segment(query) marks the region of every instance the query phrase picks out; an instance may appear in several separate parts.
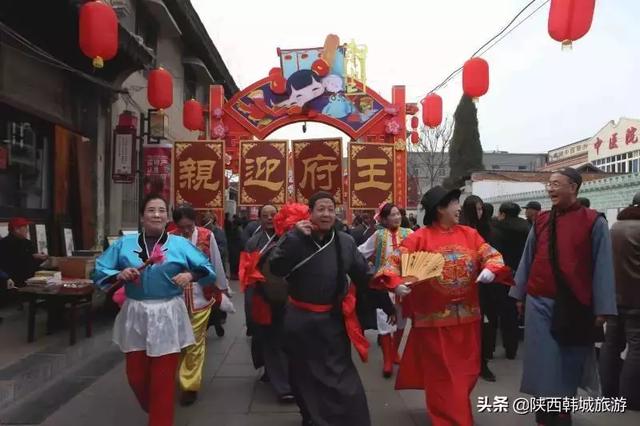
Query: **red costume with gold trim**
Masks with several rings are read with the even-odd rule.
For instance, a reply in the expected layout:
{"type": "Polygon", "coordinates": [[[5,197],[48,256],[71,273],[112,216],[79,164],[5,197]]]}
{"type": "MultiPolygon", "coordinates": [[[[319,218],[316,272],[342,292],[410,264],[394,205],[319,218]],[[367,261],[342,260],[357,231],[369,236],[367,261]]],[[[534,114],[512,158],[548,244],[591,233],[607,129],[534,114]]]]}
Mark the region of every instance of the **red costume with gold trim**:
{"type": "Polygon", "coordinates": [[[480,363],[480,309],[476,280],[480,272],[485,268],[496,274],[496,282],[511,282],[511,271],[505,266],[501,255],[483,240],[476,230],[462,225],[456,225],[449,229],[434,225],[422,228],[407,237],[396,252],[388,258],[374,280],[374,287],[394,289],[405,280],[400,275],[400,253],[422,251],[443,254],[445,261],[442,276],[413,286],[412,291],[403,301],[403,309],[406,316],[412,318],[412,326],[403,355],[396,383],[396,389],[424,389],[427,397],[427,405],[432,426],[452,425],[471,426],[473,421],[469,396],[478,378],[480,363]]]}

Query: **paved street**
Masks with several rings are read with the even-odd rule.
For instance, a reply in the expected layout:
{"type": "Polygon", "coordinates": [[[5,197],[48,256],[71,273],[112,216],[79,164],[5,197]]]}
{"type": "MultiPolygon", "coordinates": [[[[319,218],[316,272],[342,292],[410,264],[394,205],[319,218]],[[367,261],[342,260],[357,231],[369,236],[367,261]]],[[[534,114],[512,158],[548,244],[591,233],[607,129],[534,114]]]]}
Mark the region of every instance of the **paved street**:
{"type": "MultiPolygon", "coordinates": [[[[240,309],[236,314],[229,316],[225,337],[219,338],[210,330],[204,385],[199,401],[189,409],[178,407],[175,424],[181,426],[193,426],[213,424],[228,426],[274,425],[297,426],[301,422],[295,406],[284,406],[277,403],[269,385],[258,382],[259,373],[254,370],[250,362],[249,342],[245,336],[244,315],[240,309]]],[[[77,425],[112,426],[138,426],[145,423],[145,415],[138,406],[126,382],[124,371],[124,362],[119,361],[115,367],[99,377],[88,387],[77,386],[81,391],[56,408],[49,408],[50,415],[39,424],[46,426],[73,426],[77,425]]],[[[383,379],[381,375],[381,353],[374,345],[368,365],[356,361],[366,388],[374,426],[392,425],[423,426],[430,425],[425,414],[423,393],[418,391],[394,392],[392,381],[383,379]]],[[[473,395],[474,406],[478,396],[508,396],[511,400],[516,397],[522,362],[504,360],[501,348],[491,365],[499,380],[491,384],[480,380],[473,395]]],[[[616,426],[640,424],[640,413],[627,413],[622,415],[581,415],[576,417],[575,425],[582,426],[599,425],[616,426]]],[[[475,424],[485,426],[518,425],[534,424],[532,416],[524,417],[511,413],[503,414],[478,413],[475,424]]],[[[39,406],[55,405],[59,398],[54,386],[51,392],[45,391],[38,401],[39,406]]],[[[75,378],[68,379],[67,390],[86,379],[89,373],[76,373],[75,378]]],[[[233,299],[237,308],[242,308],[242,294],[237,294],[233,299]]],[[[114,352],[104,356],[122,356],[114,352]]]]}

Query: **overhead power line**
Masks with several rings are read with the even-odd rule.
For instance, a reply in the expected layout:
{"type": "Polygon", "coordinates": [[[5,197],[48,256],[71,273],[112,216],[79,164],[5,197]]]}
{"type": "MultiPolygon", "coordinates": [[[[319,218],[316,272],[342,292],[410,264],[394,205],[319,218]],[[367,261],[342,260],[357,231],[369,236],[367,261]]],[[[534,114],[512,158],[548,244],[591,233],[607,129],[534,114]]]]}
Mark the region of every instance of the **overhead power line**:
{"type": "MultiPolygon", "coordinates": [[[[523,23],[529,19],[545,5],[551,0],[546,0],[533,11],[514,26],[511,27],[521,15],[538,0],[532,0],[527,4],[512,18],[508,24],[486,42],[471,55],[471,57],[484,54],[495,46],[523,23]]],[[[442,88],[463,70],[463,64],[452,72],[441,82],[427,93],[432,93],[442,88]]]]}

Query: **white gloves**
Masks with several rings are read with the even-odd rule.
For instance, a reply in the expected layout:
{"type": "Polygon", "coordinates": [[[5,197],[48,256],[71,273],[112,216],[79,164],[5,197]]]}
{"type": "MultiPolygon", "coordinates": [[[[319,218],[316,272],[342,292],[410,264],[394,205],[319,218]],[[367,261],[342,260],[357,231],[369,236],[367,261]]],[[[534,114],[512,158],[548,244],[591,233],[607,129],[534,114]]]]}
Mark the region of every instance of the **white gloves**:
{"type": "Polygon", "coordinates": [[[394,292],[397,296],[402,297],[406,296],[411,293],[411,288],[408,286],[404,284],[400,284],[395,288],[394,292]]]}
{"type": "Polygon", "coordinates": [[[481,272],[478,276],[476,282],[485,283],[490,283],[494,281],[496,276],[494,273],[489,270],[485,268],[481,272]]]}
{"type": "Polygon", "coordinates": [[[9,278],[7,281],[7,288],[8,290],[17,288],[16,287],[15,284],[13,280],[9,278]]]}

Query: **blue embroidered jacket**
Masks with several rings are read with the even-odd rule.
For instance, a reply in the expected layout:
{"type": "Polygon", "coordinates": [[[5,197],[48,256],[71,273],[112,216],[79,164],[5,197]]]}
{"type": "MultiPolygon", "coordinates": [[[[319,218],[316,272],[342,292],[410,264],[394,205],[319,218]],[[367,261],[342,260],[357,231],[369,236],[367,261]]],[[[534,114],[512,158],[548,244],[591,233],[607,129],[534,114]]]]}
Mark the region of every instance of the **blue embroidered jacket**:
{"type": "MultiPolygon", "coordinates": [[[[165,257],[164,262],[147,266],[143,271],[138,283],[130,282],[125,283],[126,297],[137,300],[166,299],[182,295],[184,290],[172,282],[172,277],[182,272],[197,272],[200,277],[198,284],[203,286],[215,284],[216,275],[208,258],[189,241],[180,236],[164,234],[158,242],[162,249],[165,257]]],[[[116,275],[121,271],[129,267],[137,268],[143,265],[148,257],[143,235],[127,235],[119,239],[111,246],[97,259],[92,278],[98,287],[105,290],[114,284],[116,275]]]]}

